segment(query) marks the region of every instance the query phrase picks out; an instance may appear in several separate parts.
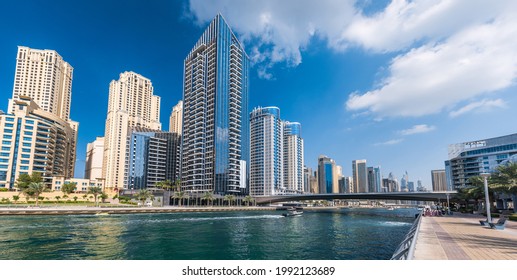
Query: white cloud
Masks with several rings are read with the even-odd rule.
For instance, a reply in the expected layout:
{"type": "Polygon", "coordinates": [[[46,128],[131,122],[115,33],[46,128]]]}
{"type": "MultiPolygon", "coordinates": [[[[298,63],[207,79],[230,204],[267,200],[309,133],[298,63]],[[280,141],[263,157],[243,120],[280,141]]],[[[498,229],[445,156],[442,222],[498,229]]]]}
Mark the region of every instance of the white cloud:
{"type": "Polygon", "coordinates": [[[374,146],[379,146],[394,145],[399,143],[403,141],[404,140],[400,138],[398,139],[394,139],[384,142],[379,143],[375,143],[374,146]]]}
{"type": "Polygon", "coordinates": [[[431,126],[424,124],[420,124],[422,125],[415,125],[412,127],[408,129],[403,130],[399,132],[402,135],[406,135],[404,136],[416,134],[425,133],[435,130],[436,128],[435,126],[431,126]]]}
{"type": "Polygon", "coordinates": [[[473,102],[458,109],[449,113],[449,116],[453,118],[464,114],[474,110],[482,112],[490,111],[494,108],[506,108],[506,103],[501,99],[489,100],[485,99],[477,102],[473,102]]]}
{"type": "Polygon", "coordinates": [[[190,0],[188,9],[192,16],[202,27],[218,13],[222,14],[243,42],[261,78],[275,79],[270,70],[273,65],[280,63],[295,67],[302,62],[302,53],[314,38],[324,40],[330,50],[342,52],[354,46],[376,53],[392,53],[398,55],[392,59],[382,80],[374,84],[370,91],[350,93],[346,106],[347,110],[372,113],[379,118],[394,116],[410,117],[462,110],[454,108],[465,101],[478,102],[486,94],[512,86],[517,79],[517,1],[509,0],[488,1],[484,0],[393,0],[385,7],[378,7],[378,12],[366,13],[365,10],[379,4],[374,1],[334,0],[264,0],[260,1],[220,0],[216,1],[190,0]]]}
{"type": "Polygon", "coordinates": [[[267,69],[276,63],[283,62],[290,66],[296,66],[302,62],[301,51],[306,48],[313,37],[317,36],[327,40],[331,48],[343,48],[346,43],[342,39],[342,32],[353,18],[355,11],[353,0],[285,0],[281,1],[273,0],[252,1],[232,0],[207,1],[202,0],[190,0],[189,10],[199,25],[204,26],[208,21],[212,20],[217,13],[221,13],[246,45],[251,44],[247,49],[253,61],[262,64],[261,72],[268,78],[267,69]]]}
{"type": "Polygon", "coordinates": [[[367,110],[382,116],[420,116],[436,113],[449,108],[460,102],[511,86],[517,77],[517,15],[500,17],[491,22],[470,27],[437,44],[430,43],[412,50],[393,59],[390,66],[390,73],[380,88],[361,94],[351,94],[346,104],[349,110],[367,110]]]}

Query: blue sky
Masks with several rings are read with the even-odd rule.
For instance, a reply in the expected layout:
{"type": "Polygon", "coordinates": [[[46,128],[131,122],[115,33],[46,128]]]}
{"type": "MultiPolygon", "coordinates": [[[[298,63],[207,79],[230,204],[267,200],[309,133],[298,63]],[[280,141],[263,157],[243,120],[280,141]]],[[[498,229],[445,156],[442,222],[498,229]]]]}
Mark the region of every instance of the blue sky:
{"type": "Polygon", "coordinates": [[[517,132],[516,94],[517,60],[517,2],[511,1],[414,1],[271,0],[255,1],[226,0],[214,1],[116,1],[112,0],[80,1],[35,1],[10,1],[3,3],[0,12],[0,94],[4,111],[12,94],[17,46],[55,50],[74,67],[71,118],[80,122],[77,157],[76,176],[83,176],[86,144],[103,135],[107,108],[109,82],[125,71],[134,71],[152,80],[156,95],[161,96],[161,120],[163,129],[168,129],[168,118],[171,108],[182,96],[183,60],[210,20],[218,13],[222,13],[244,45],[254,63],[251,71],[250,110],[256,106],[279,106],[283,119],[300,122],[305,143],[305,164],[314,168],[320,153],[329,156],[342,166],[345,175],[351,175],[351,161],[366,158],[369,166],[381,166],[384,178],[391,172],[398,178],[407,170],[411,181],[421,179],[426,187],[431,185],[430,170],[444,168],[448,144],[493,137],[517,132]]]}

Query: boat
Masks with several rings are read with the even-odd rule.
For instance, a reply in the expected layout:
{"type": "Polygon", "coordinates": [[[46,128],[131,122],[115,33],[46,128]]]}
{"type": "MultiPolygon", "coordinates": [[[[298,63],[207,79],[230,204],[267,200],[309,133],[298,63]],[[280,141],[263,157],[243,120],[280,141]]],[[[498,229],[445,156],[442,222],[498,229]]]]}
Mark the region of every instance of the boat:
{"type": "Polygon", "coordinates": [[[391,211],[396,209],[393,207],[389,207],[386,209],[391,211]]]}
{"type": "Polygon", "coordinates": [[[287,208],[287,213],[281,214],[285,217],[295,216],[299,216],[303,214],[303,211],[302,210],[298,210],[294,208],[289,208],[288,210],[287,208]]]}
{"type": "Polygon", "coordinates": [[[94,215],[101,216],[109,215],[109,213],[107,212],[99,212],[94,215]]]}

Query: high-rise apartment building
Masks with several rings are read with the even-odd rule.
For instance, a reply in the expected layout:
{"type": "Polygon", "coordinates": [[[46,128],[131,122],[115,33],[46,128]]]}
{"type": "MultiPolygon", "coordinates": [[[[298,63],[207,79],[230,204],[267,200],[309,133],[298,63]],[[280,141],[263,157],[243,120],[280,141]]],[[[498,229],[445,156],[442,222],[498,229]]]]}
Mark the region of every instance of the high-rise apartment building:
{"type": "Polygon", "coordinates": [[[106,122],[104,145],[103,176],[106,188],[123,188],[125,184],[125,168],[127,145],[127,137],[132,128],[139,127],[161,130],[161,124],[159,120],[160,110],[160,97],[153,94],[153,87],[150,80],[134,72],[123,72],[120,76],[118,81],[113,80],[110,84],[109,94],[108,111],[106,122]]]}
{"type": "Polygon", "coordinates": [[[468,179],[485,172],[492,173],[502,163],[513,157],[517,157],[517,134],[508,135],[492,138],[461,143],[449,145],[449,158],[445,163],[446,180],[448,186],[448,190],[453,190],[459,188],[470,187],[468,179]]]}
{"type": "Polygon", "coordinates": [[[305,166],[304,167],[304,193],[311,193],[311,181],[314,176],[313,173],[314,175],[312,168],[305,166]]]}
{"type": "Polygon", "coordinates": [[[284,179],[283,131],[284,127],[280,118],[280,111],[278,107],[257,107],[250,114],[250,143],[250,194],[253,196],[261,196],[285,194],[284,179]]]}
{"type": "Polygon", "coordinates": [[[14,112],[14,101],[19,100],[23,96],[28,96],[43,110],[49,112],[66,121],[70,121],[71,92],[73,73],[73,69],[55,50],[44,50],[32,49],[28,47],[20,46],[18,48],[15,76],[12,98],[9,108],[10,112],[14,112]]]}
{"type": "Polygon", "coordinates": [[[368,175],[366,163],[366,160],[354,160],[352,163],[352,171],[354,188],[354,193],[364,193],[368,192],[369,189],[368,184],[368,175]]]}
{"type": "Polygon", "coordinates": [[[447,191],[446,174],[444,169],[442,170],[431,170],[432,183],[432,187],[433,191],[447,191]]]}
{"type": "Polygon", "coordinates": [[[104,137],[97,137],[95,141],[87,144],[87,148],[85,166],[85,173],[84,175],[85,179],[95,179],[102,178],[102,169],[104,149],[104,137]]]}
{"type": "Polygon", "coordinates": [[[283,149],[284,162],[283,160],[284,168],[284,185],[287,193],[296,193],[300,194],[304,192],[303,168],[304,160],[304,155],[303,140],[301,136],[301,123],[285,121],[283,123],[284,128],[283,131],[283,149]]]}
{"type": "Polygon", "coordinates": [[[319,192],[320,194],[331,193],[339,193],[339,184],[337,176],[337,171],[336,164],[334,160],[324,155],[320,155],[318,159],[318,178],[319,192]]]}
{"type": "Polygon", "coordinates": [[[368,167],[368,192],[381,192],[382,187],[382,183],[380,166],[376,166],[378,167],[368,167]]]}
{"type": "Polygon", "coordinates": [[[170,117],[169,128],[169,132],[177,133],[179,135],[183,134],[182,133],[183,112],[183,101],[180,100],[172,109],[172,111],[170,117]]]}
{"type": "Polygon", "coordinates": [[[249,161],[249,116],[248,107],[249,59],[242,46],[221,15],[217,15],[204,32],[184,61],[184,73],[182,151],[181,182],[183,190],[204,191],[211,191],[219,194],[232,193],[243,194],[247,192],[247,173],[249,161]]]}
{"type": "Polygon", "coordinates": [[[142,189],[156,187],[156,183],[168,180],[173,182],[178,178],[177,167],[179,154],[177,153],[180,141],[180,136],[176,133],[156,130],[140,127],[134,127],[127,138],[127,147],[125,168],[126,188],[131,189],[142,189]]]}
{"type": "Polygon", "coordinates": [[[1,141],[0,160],[0,187],[11,189],[16,187],[15,182],[20,174],[31,174],[35,172],[40,172],[50,185],[49,177],[58,176],[69,178],[73,177],[75,162],[76,135],[74,130],[78,127],[72,127],[69,122],[65,121],[54,114],[41,109],[32,99],[23,95],[13,102],[13,114],[0,113],[0,137],[1,141]]]}

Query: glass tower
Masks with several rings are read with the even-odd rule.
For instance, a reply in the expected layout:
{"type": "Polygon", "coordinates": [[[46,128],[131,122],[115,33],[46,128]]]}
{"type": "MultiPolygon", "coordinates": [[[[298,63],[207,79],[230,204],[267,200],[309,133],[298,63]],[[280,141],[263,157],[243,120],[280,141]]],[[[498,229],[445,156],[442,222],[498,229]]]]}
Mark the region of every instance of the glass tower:
{"type": "Polygon", "coordinates": [[[221,15],[217,15],[204,32],[184,61],[183,124],[181,179],[183,189],[193,191],[211,191],[218,194],[234,193],[241,194],[247,193],[247,179],[249,156],[249,117],[248,109],[249,59],[243,48],[221,15]]]}

